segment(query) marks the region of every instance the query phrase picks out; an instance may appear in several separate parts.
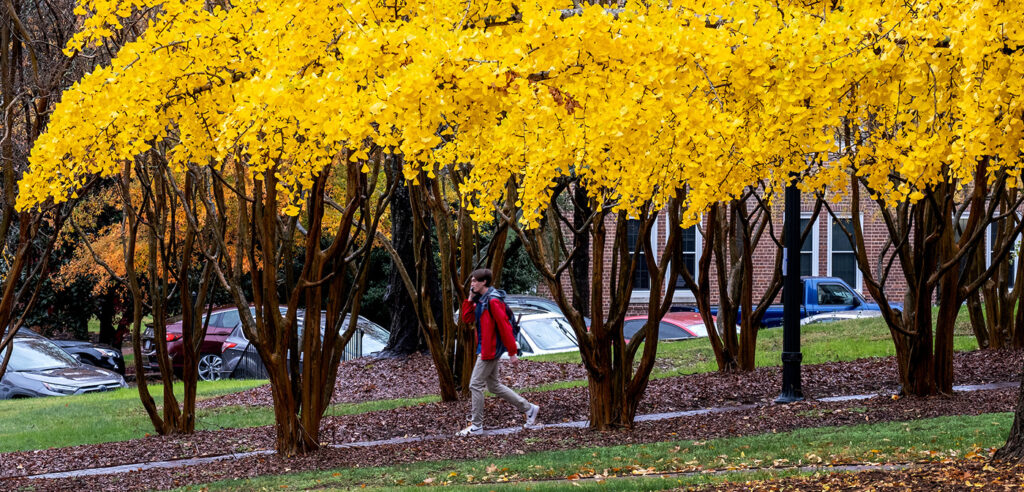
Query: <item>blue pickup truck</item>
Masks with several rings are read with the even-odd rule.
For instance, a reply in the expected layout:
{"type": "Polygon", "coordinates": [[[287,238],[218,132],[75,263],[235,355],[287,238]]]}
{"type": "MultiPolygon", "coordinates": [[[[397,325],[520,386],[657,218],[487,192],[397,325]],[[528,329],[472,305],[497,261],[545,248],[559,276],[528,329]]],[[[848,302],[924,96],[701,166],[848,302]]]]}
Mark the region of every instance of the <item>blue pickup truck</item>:
{"type": "MultiPolygon", "coordinates": [[[[800,280],[802,285],[801,310],[801,318],[829,312],[856,310],[872,310],[876,311],[880,309],[877,304],[868,302],[842,279],[834,277],[804,277],[800,280]]],[[[783,305],[770,305],[764,314],[761,324],[765,327],[781,326],[783,322],[783,305]]],[[[717,315],[718,307],[712,307],[712,314],[717,315]]]]}

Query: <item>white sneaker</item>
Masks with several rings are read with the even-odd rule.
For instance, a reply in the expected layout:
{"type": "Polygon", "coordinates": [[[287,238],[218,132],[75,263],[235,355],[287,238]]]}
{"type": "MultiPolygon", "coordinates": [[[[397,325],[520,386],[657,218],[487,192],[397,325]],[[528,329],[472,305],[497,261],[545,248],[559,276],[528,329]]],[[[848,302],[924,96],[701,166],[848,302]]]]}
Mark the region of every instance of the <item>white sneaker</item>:
{"type": "Polygon", "coordinates": [[[535,425],[536,419],[539,412],[539,406],[531,403],[531,407],[525,412],[526,420],[524,427],[531,427],[535,425]]]}
{"type": "Polygon", "coordinates": [[[456,436],[463,437],[473,435],[479,435],[483,433],[484,429],[481,427],[472,424],[457,433],[456,436]]]}

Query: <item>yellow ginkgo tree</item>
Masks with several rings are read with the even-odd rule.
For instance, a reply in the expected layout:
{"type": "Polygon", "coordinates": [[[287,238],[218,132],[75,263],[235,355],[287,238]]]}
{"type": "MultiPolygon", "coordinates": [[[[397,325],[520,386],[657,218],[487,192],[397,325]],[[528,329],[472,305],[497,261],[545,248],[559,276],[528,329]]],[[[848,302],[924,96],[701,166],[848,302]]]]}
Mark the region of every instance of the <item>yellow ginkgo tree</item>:
{"type": "MultiPolygon", "coordinates": [[[[882,195],[917,200],[948,175],[938,171],[948,157],[929,142],[956,140],[959,162],[970,163],[991,152],[1008,165],[1016,162],[1016,147],[985,148],[991,136],[1011,132],[1019,122],[1015,92],[971,90],[984,114],[964,107],[963,117],[922,120],[901,108],[936,98],[936,80],[980,81],[993,90],[997,74],[1014,75],[1014,63],[989,73],[990,64],[1015,56],[1019,30],[997,30],[998,17],[977,28],[964,19],[990,2],[952,1],[944,4],[863,0],[828,2],[618,2],[612,7],[560,0],[458,2],[284,1],[270,9],[255,1],[223,2],[140,0],[84,2],[81,12],[90,14],[70,49],[101,42],[131,9],[152,9],[151,23],[138,42],[126,45],[111,64],[94,71],[65,93],[32,156],[32,170],[22,181],[21,208],[67,197],[92,175],[108,176],[158,143],[169,146],[169,167],[207,166],[221,185],[206,206],[213,214],[229,197],[239,205],[237,265],[220,265],[217,279],[231,290],[240,309],[248,305],[238,287],[243,272],[252,272],[257,315],[243,323],[271,371],[281,453],[302,452],[318,446],[319,421],[332,387],[342,317],[357,315],[366,259],[386,192],[379,179],[385,154],[402,155],[405,178],[415,186],[459,162],[470,167],[459,193],[477,221],[490,221],[507,200],[515,205],[507,214],[575,330],[590,378],[592,427],[631,426],[656,354],[656,318],[626,345],[621,324],[639,254],[628,252],[623,234],[605,228],[635,218],[648,231],[657,216],[667,214],[669,243],[713,204],[736,199],[757,182],[778,190],[796,172],[809,190],[844,183],[850,168],[832,164],[807,175],[808,163],[836,150],[836,130],[849,120],[864,126],[889,119],[900,128],[929,124],[931,132],[914,131],[912,147],[894,133],[876,133],[854,170],[882,195]],[[592,273],[590,331],[559,282],[573,252],[547,248],[536,231],[566,227],[590,234],[592,257],[601,264],[606,245],[617,258],[609,279],[592,273]],[[585,191],[592,214],[567,225],[552,207],[558,187],[568,181],[585,191]],[[907,69],[913,80],[886,80],[885,69],[933,66],[923,45],[945,45],[962,64],[934,64],[943,74],[907,69]],[[293,252],[294,241],[305,241],[304,266],[291,280],[277,278],[275,266],[293,252]],[[883,167],[900,161],[910,151],[915,168],[898,168],[905,178],[887,187],[883,167]],[[322,228],[328,198],[338,206],[337,226],[327,234],[322,228]],[[344,176],[344,190],[325,198],[328,174],[344,176]],[[328,323],[321,341],[317,317],[325,294],[328,323]],[[306,330],[296,331],[298,306],[306,306],[306,330]],[[616,292],[609,307],[601,303],[604,283],[616,292]],[[643,356],[632,365],[644,337],[643,356]]],[[[657,280],[648,304],[652,314],[667,311],[679,263],[643,244],[644,258],[657,280]]],[[[1009,15],[1014,7],[999,4],[998,12],[1009,15]]],[[[970,173],[974,165],[952,167],[970,173]]]]}
{"type": "MultiPolygon", "coordinates": [[[[1019,5],[999,2],[966,2],[942,5],[934,3],[892,8],[894,14],[878,19],[861,47],[836,63],[847,68],[847,91],[836,106],[837,158],[824,163],[819,174],[808,186],[847,188],[853,197],[848,231],[868,291],[880,305],[894,340],[901,384],[905,392],[918,395],[953,392],[953,323],[964,300],[1001,268],[1011,242],[992,250],[992,267],[978,271],[960,267],[978,253],[984,254],[990,222],[1020,207],[1020,199],[999,211],[1004,190],[1020,187],[1022,123],[1021,96],[1023,71],[1013,62],[1024,43],[1019,5]],[[865,247],[861,198],[874,202],[892,243],[882,259],[868,257],[865,247]],[[886,278],[902,277],[908,287],[899,309],[885,291],[886,278]],[[938,316],[932,316],[933,302],[939,304],[938,316]]],[[[1021,232],[1019,220],[1005,232],[1012,238],[1021,232]]]]}

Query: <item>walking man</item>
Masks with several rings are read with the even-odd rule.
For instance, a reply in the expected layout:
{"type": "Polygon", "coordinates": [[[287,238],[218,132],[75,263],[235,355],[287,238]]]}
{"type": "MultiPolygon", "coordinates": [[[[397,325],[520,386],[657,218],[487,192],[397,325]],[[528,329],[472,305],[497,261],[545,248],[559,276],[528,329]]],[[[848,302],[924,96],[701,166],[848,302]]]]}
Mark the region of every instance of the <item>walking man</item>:
{"type": "Polygon", "coordinates": [[[533,426],[539,411],[539,406],[532,404],[504,385],[499,381],[500,357],[507,348],[510,362],[514,365],[518,362],[517,354],[518,350],[510,321],[507,315],[503,291],[491,287],[492,273],[490,269],[479,269],[472,272],[470,282],[470,296],[462,303],[461,316],[464,323],[475,323],[478,358],[475,363],[469,386],[472,404],[471,424],[456,435],[461,436],[475,435],[483,433],[484,389],[504,399],[525,414],[525,427],[533,426]]]}

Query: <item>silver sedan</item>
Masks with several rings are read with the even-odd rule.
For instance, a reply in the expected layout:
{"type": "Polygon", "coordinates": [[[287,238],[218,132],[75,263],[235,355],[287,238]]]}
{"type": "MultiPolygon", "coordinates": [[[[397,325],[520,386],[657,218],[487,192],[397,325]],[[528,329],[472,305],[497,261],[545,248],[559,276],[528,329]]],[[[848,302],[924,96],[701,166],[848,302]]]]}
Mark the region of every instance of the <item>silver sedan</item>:
{"type": "MultiPolygon", "coordinates": [[[[118,374],[112,371],[82,363],[49,340],[35,337],[16,336],[11,343],[12,353],[6,373],[0,383],[0,399],[6,399],[49,396],[60,396],[112,390],[127,387],[125,380],[118,374]]],[[[5,355],[6,349],[0,352],[0,359],[5,355]]]]}

